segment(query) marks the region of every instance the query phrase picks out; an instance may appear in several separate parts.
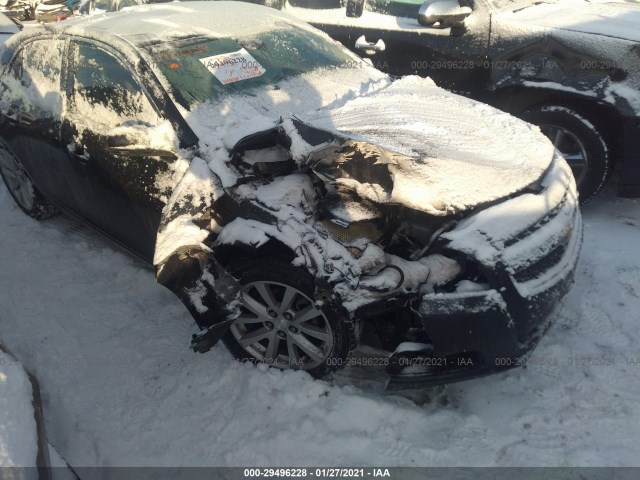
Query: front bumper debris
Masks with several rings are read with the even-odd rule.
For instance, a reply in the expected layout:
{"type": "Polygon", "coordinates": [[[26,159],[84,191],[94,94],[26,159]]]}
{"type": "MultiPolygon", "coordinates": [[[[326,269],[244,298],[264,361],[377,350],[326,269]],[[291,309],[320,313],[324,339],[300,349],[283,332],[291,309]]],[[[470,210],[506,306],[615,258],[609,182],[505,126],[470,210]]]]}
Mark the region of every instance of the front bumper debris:
{"type": "MultiPolygon", "coordinates": [[[[572,181],[561,196],[556,195],[547,212],[526,229],[517,231],[507,240],[498,242],[488,239],[500,253],[496,263],[489,265],[479,261],[490,280],[490,289],[481,292],[435,293],[423,295],[418,309],[426,333],[433,347],[429,355],[405,360],[406,366],[401,372],[391,375],[388,390],[400,390],[465,380],[526,364],[526,356],[533,350],[550,325],[550,313],[571,287],[582,241],[582,221],[572,181]]],[[[544,197],[549,187],[539,194],[544,197]]]]}

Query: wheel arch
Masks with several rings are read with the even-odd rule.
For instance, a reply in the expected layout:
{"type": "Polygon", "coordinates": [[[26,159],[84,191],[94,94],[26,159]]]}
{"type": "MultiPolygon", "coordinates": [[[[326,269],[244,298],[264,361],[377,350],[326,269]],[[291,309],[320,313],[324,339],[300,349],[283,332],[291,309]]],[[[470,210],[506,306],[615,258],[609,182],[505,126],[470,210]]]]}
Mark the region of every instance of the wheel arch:
{"type": "Polygon", "coordinates": [[[513,85],[495,91],[491,99],[491,104],[496,107],[518,117],[529,110],[547,105],[555,105],[565,107],[574,110],[592,123],[603,136],[608,148],[611,150],[610,161],[615,164],[622,150],[622,140],[619,133],[623,128],[622,116],[614,106],[585,95],[575,93],[542,88],[532,88],[521,85],[513,85]]]}
{"type": "Polygon", "coordinates": [[[234,299],[239,287],[232,275],[227,272],[226,267],[236,258],[270,258],[277,257],[291,263],[296,254],[288,247],[278,240],[272,238],[258,248],[243,243],[221,244],[210,249],[194,245],[181,247],[160,264],[156,266],[156,278],[158,282],[173,292],[183,303],[201,329],[206,329],[219,324],[224,324],[229,313],[228,306],[234,299]]]}

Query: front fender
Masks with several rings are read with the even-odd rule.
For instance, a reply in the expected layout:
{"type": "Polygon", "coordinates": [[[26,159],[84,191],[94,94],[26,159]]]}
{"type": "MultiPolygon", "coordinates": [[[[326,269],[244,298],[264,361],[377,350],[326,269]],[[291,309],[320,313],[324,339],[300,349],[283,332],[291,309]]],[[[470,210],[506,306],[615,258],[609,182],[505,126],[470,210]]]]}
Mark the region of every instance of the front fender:
{"type": "Polygon", "coordinates": [[[237,242],[230,244],[219,244],[210,249],[197,245],[183,246],[176,250],[161,264],[156,266],[156,277],[158,282],[173,292],[183,303],[202,331],[192,339],[192,347],[196,352],[204,353],[214,346],[226,332],[234,320],[234,310],[241,285],[225,267],[235,258],[255,256],[277,256],[293,260],[295,253],[284,244],[274,239],[270,239],[258,248],[253,245],[237,242]]]}
{"type": "Polygon", "coordinates": [[[490,49],[491,65],[490,88],[493,92],[514,87],[522,87],[562,94],[570,94],[594,102],[611,104],[622,115],[640,114],[640,94],[634,72],[638,69],[636,47],[633,42],[605,37],[598,37],[598,41],[601,45],[594,46],[586,40],[593,40],[583,33],[562,31],[538,30],[532,27],[524,29],[519,35],[505,35],[499,22],[495,27],[496,31],[490,49]]]}
{"type": "Polygon", "coordinates": [[[181,247],[168,257],[165,262],[156,267],[156,277],[158,282],[173,292],[185,305],[195,320],[199,327],[203,329],[226,320],[230,313],[240,287],[237,281],[217,260],[210,250],[205,250],[197,245],[181,247]]]}

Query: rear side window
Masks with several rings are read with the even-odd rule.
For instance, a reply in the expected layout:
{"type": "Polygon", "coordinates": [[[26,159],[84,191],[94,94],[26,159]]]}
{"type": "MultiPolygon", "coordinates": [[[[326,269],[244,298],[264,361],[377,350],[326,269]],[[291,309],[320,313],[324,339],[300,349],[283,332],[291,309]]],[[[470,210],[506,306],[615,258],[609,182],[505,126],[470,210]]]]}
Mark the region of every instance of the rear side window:
{"type": "Polygon", "coordinates": [[[424,2],[424,0],[370,0],[366,3],[370,10],[381,13],[399,17],[407,17],[412,19],[416,19],[420,7],[424,2]]]}
{"type": "Polygon", "coordinates": [[[119,60],[110,53],[95,45],[86,43],[78,43],[75,53],[75,67],[73,100],[74,112],[79,116],[92,123],[101,122],[105,128],[112,128],[128,121],[144,122],[155,125],[158,121],[158,117],[151,103],[145,94],[143,88],[133,75],[119,60]]]}
{"type": "Polygon", "coordinates": [[[9,71],[2,77],[5,89],[3,93],[3,104],[11,109],[15,108],[39,117],[61,116],[63,98],[60,90],[62,62],[66,42],[62,39],[34,40],[27,44],[17,53],[12,62],[9,71]]]}

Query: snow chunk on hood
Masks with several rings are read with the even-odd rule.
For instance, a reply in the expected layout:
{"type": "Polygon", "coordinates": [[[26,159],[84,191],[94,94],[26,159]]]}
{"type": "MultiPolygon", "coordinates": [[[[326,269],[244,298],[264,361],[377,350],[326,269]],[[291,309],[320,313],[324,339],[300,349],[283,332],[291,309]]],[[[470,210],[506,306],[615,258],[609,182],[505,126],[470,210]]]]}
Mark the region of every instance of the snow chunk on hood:
{"type": "Polygon", "coordinates": [[[486,105],[466,99],[433,86],[432,82],[418,77],[406,77],[384,88],[357,98],[336,109],[324,109],[308,122],[314,126],[384,147],[405,156],[395,159],[395,165],[388,165],[393,178],[393,189],[389,201],[438,215],[461,211],[514,194],[538,180],[550,165],[554,151],[553,146],[537,128],[486,105]]]}

